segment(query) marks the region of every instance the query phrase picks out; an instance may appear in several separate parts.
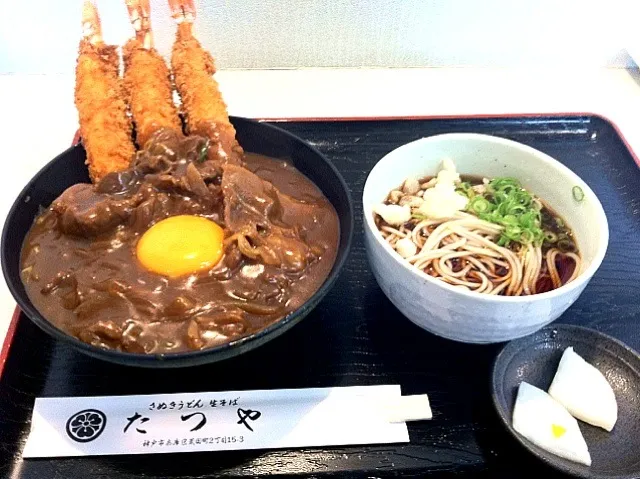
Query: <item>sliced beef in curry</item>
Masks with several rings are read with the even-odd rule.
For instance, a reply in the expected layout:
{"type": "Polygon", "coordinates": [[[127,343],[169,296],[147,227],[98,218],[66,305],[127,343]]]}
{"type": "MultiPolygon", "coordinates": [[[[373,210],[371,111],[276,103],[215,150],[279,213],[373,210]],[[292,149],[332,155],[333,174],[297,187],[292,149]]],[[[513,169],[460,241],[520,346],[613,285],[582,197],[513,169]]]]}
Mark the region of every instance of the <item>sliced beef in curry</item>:
{"type": "Polygon", "coordinates": [[[23,280],[30,299],[46,319],[64,331],[96,346],[140,353],[162,353],[207,348],[259,331],[302,305],[324,282],[335,260],[339,233],[338,219],[334,209],[313,183],[285,162],[251,154],[229,156],[218,154],[215,143],[197,136],[184,137],[178,132],[162,131],[147,143],[147,149],[140,151],[129,170],[108,175],[97,185],[81,184],[70,187],[37,219],[25,240],[22,254],[23,280]],[[213,269],[184,277],[170,278],[145,270],[136,259],[135,248],[139,238],[150,226],[167,217],[183,214],[203,216],[219,224],[225,231],[225,255],[213,269]]]}

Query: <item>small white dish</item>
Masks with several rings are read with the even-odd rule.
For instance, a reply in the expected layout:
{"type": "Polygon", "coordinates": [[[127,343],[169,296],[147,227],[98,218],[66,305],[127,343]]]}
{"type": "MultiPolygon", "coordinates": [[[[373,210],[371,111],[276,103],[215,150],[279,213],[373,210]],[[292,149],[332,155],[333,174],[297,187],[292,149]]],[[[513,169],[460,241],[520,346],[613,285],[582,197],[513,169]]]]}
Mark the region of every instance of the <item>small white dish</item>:
{"type": "Polygon", "coordinates": [[[533,333],[556,319],[575,302],[601,264],[607,249],[609,235],[608,224],[602,205],[590,187],[568,168],[544,153],[517,142],[487,135],[464,133],[453,133],[428,137],[403,145],[384,156],[372,169],[364,185],[363,200],[365,242],[369,263],[382,291],[403,314],[420,327],[445,338],[471,343],[495,343],[514,339],[533,333]],[[461,175],[475,175],[491,178],[508,176],[518,178],[524,187],[539,197],[566,221],[572,230],[583,260],[582,271],[576,279],[561,287],[545,293],[519,297],[493,296],[464,290],[450,285],[419,270],[400,257],[384,239],[375,225],[373,207],[384,200],[390,191],[399,187],[407,177],[435,176],[444,158],[452,159],[461,175]],[[585,195],[581,201],[575,201],[573,190],[577,185],[585,195]]]}

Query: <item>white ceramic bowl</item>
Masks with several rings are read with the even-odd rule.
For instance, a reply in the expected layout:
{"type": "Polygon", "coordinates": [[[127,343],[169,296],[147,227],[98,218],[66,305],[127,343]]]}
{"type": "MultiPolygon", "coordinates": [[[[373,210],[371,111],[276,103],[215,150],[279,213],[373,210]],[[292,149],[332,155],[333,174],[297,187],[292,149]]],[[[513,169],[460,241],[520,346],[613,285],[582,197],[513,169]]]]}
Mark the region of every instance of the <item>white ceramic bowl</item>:
{"type": "Polygon", "coordinates": [[[419,326],[442,337],[469,343],[490,343],[510,340],[532,333],[558,318],[580,295],[600,265],[607,249],[609,233],[607,221],[603,208],[591,188],[568,168],[544,153],[520,143],[496,137],[477,134],[455,133],[424,138],[402,146],[383,157],[371,171],[365,183],[363,196],[365,243],[370,266],[383,292],[402,313],[419,326]],[[582,272],[575,280],[555,290],[530,296],[512,297],[494,296],[463,290],[431,277],[411,265],[398,255],[383,239],[375,224],[372,210],[375,205],[383,201],[390,191],[399,187],[407,177],[422,177],[436,174],[444,157],[451,158],[460,173],[488,177],[511,176],[519,179],[524,187],[542,199],[566,220],[572,229],[583,260],[582,272]],[[579,202],[574,199],[572,190],[575,185],[584,191],[584,199],[579,202]]]}

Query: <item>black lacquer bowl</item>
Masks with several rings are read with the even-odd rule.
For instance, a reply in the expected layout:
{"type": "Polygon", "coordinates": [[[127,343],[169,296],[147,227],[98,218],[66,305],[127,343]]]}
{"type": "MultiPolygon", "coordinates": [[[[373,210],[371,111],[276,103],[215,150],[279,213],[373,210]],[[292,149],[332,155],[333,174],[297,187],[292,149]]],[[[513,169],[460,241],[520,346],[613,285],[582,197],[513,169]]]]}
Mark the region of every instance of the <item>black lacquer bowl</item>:
{"type": "Polygon", "coordinates": [[[41,170],[34,177],[18,196],[7,217],[2,235],[1,255],[3,272],[9,288],[23,312],[38,326],[57,340],[65,341],[83,353],[105,360],[126,365],[145,367],[184,367],[214,362],[241,354],[257,347],[282,334],[304,318],[322,299],[332,287],[344,264],[349,252],[354,226],[353,204],[347,186],[337,169],[317,150],[299,138],[279,128],[251,120],[236,117],[231,119],[237,131],[237,139],[246,151],[287,160],[317,185],[336,209],[340,222],[340,238],[336,260],[328,277],[316,293],[298,309],[290,313],[281,320],[256,333],[229,343],[200,351],[151,355],[129,353],[97,348],[81,341],[60,330],[42,316],[29,300],[20,277],[20,254],[24,239],[36,216],[67,188],[74,184],[89,181],[88,172],[85,162],[85,151],[81,145],[73,146],[55,158],[41,170]]]}
{"type": "Polygon", "coordinates": [[[619,341],[593,329],[573,325],[557,324],[545,328],[531,335],[508,343],[497,357],[494,364],[492,382],[492,399],[499,416],[511,434],[528,450],[549,465],[571,475],[591,479],[634,479],[640,477],[640,355],[619,341]],[[563,352],[568,347],[574,347],[576,352],[605,375],[615,394],[618,407],[618,420],[612,432],[579,421],[580,428],[591,453],[593,464],[588,467],[551,454],[518,434],[512,426],[512,415],[518,388],[521,382],[525,381],[546,391],[550,385],[563,352]]]}

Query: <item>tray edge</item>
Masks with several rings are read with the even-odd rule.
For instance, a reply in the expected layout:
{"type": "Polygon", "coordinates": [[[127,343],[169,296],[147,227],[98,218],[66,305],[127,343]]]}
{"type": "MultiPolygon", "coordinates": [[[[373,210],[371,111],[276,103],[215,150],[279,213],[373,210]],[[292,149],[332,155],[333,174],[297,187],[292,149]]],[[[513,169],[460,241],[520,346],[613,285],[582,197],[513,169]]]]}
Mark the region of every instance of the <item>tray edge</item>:
{"type": "MultiPolygon", "coordinates": [[[[286,123],[291,122],[312,122],[329,121],[336,122],[361,121],[420,120],[455,119],[488,119],[522,117],[526,118],[545,117],[585,116],[598,118],[612,128],[622,141],[625,147],[636,164],[640,169],[640,158],[635,152],[621,130],[615,122],[603,114],[586,111],[582,112],[527,113],[489,114],[447,115],[416,115],[344,117],[303,117],[253,118],[257,121],[262,122],[286,123]]],[[[17,324],[22,311],[16,306],[0,351],[0,380],[4,369],[17,328],[17,324]]],[[[71,145],[72,146],[78,143],[80,138],[80,131],[76,129],[71,145]]]]}

